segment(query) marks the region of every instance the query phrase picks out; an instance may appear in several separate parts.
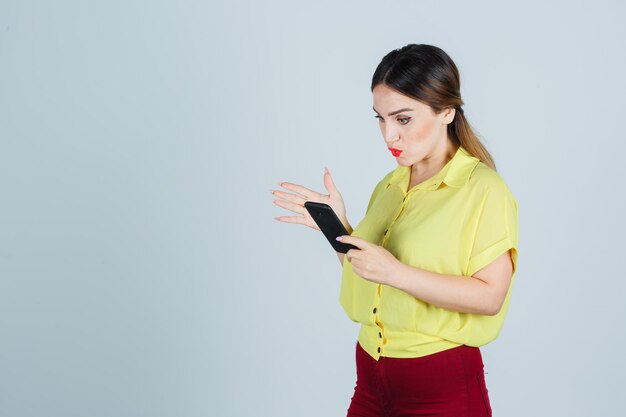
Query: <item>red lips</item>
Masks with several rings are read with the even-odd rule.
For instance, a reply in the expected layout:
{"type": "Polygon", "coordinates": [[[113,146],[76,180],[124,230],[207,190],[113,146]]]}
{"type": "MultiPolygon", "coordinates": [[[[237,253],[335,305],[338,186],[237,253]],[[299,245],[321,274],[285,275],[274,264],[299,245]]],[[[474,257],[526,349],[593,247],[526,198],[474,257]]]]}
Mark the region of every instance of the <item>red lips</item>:
{"type": "Polygon", "coordinates": [[[402,152],[403,151],[398,149],[392,148],[388,148],[391,152],[394,157],[398,157],[402,152]]]}

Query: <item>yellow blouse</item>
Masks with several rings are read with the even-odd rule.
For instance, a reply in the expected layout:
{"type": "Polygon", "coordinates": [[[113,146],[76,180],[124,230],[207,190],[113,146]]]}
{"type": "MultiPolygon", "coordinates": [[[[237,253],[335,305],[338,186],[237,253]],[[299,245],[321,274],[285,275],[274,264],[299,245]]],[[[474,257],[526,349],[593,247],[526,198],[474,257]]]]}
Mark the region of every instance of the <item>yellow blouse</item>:
{"type": "Polygon", "coordinates": [[[438,173],[407,191],[411,168],[399,165],[377,184],[371,196],[364,218],[353,231],[352,235],[384,247],[403,263],[437,273],[456,275],[461,279],[471,276],[511,248],[514,272],[504,303],[498,314],[490,316],[452,311],[429,304],[397,288],[368,281],[353,272],[351,263],[344,256],[340,295],[340,303],[351,320],[361,323],[358,339],[363,348],[377,361],[380,356],[395,357],[420,357],[461,345],[482,346],[497,338],[507,312],[517,264],[518,230],[518,208],[514,197],[498,173],[467,152],[463,147],[459,147],[455,155],[438,173]]]}

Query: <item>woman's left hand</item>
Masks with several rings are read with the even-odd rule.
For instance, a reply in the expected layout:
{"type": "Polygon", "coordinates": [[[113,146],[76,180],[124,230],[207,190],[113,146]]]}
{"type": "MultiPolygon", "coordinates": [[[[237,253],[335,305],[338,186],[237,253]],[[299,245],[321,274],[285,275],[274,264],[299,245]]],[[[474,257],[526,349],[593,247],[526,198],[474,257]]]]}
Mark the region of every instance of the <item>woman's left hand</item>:
{"type": "Polygon", "coordinates": [[[397,276],[399,270],[402,264],[393,254],[381,246],[373,244],[359,237],[347,235],[342,235],[341,243],[352,244],[359,249],[349,249],[345,255],[352,266],[354,272],[363,278],[376,283],[390,285],[397,276]]]}

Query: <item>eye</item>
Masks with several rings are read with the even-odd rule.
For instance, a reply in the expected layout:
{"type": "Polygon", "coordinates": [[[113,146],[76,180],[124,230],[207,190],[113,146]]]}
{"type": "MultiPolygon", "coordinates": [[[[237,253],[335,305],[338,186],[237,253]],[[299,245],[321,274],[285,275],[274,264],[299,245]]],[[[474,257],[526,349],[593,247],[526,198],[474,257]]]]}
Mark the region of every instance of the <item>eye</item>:
{"type": "MultiPolygon", "coordinates": [[[[400,118],[396,119],[403,125],[407,125],[411,118],[409,117],[405,117],[404,118],[400,118]]],[[[384,120],[381,116],[377,115],[373,116],[378,119],[379,119],[380,122],[384,122],[384,120]]]]}

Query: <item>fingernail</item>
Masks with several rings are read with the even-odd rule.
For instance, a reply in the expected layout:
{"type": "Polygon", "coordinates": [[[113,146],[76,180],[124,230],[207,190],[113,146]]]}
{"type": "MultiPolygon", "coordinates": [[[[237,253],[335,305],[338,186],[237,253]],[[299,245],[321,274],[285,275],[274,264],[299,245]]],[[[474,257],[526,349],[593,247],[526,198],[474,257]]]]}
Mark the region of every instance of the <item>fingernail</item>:
{"type": "Polygon", "coordinates": [[[342,239],[342,236],[339,236],[335,238],[337,239],[335,240],[342,241],[343,237],[342,239]]]}

